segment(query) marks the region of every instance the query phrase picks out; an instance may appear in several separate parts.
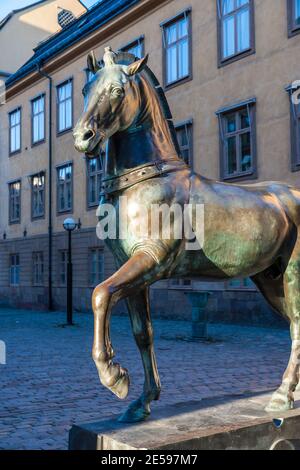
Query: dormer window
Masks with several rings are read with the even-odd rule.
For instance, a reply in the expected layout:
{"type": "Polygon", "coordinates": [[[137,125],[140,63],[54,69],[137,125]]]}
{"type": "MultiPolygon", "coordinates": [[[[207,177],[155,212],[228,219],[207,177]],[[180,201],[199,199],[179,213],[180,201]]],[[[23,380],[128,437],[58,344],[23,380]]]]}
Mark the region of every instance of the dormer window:
{"type": "Polygon", "coordinates": [[[75,17],[71,11],[64,9],[59,8],[58,17],[58,22],[61,27],[61,28],[65,28],[67,26],[75,20],[75,17]]]}

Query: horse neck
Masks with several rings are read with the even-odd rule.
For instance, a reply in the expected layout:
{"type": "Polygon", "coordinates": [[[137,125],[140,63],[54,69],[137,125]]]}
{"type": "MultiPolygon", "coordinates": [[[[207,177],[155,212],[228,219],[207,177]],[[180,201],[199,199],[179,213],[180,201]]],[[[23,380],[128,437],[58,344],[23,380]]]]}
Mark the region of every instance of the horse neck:
{"type": "Polygon", "coordinates": [[[135,122],[125,131],[117,133],[109,139],[107,148],[106,157],[105,174],[107,177],[116,176],[124,172],[149,163],[164,161],[171,159],[180,160],[169,126],[168,122],[164,115],[157,93],[149,82],[141,76],[134,82],[138,89],[140,108],[136,116],[135,122]]]}

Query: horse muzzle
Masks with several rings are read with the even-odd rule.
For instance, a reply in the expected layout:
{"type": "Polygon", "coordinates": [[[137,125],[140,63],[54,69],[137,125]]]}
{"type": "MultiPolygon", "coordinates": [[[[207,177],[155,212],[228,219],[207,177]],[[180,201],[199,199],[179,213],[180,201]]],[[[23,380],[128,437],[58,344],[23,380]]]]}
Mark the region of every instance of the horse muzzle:
{"type": "Polygon", "coordinates": [[[93,129],[83,129],[81,130],[75,129],[73,133],[74,141],[74,145],[77,151],[81,153],[91,154],[94,153],[101,143],[102,140],[100,135],[96,133],[93,129]]]}

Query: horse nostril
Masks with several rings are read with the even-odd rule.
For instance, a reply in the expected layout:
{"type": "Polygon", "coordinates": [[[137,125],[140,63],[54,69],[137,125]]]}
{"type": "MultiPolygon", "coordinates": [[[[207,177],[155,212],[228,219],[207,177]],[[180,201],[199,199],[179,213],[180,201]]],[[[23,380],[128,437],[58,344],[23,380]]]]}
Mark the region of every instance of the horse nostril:
{"type": "Polygon", "coordinates": [[[85,141],[90,140],[95,136],[95,133],[91,130],[87,131],[83,136],[83,140],[85,141]]]}

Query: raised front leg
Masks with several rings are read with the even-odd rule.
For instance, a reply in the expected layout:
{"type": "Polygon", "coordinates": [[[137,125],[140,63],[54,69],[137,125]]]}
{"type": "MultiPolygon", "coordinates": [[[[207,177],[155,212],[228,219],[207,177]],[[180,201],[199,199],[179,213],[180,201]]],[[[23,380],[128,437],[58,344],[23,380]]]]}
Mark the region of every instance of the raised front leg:
{"type": "Polygon", "coordinates": [[[109,319],[112,306],[121,299],[132,295],[144,288],[155,280],[160,270],[156,261],[147,253],[140,252],[136,254],[126,263],[111,277],[100,285],[94,291],[92,301],[94,316],[94,333],[93,356],[94,361],[98,370],[100,379],[103,385],[108,388],[122,400],[127,397],[129,389],[129,376],[127,370],[112,361],[114,355],[110,340],[109,329],[109,319]]]}
{"type": "Polygon", "coordinates": [[[147,288],[134,295],[130,296],[127,300],[128,309],[130,314],[132,327],[135,339],[141,355],[145,374],[144,390],[140,398],[131,404],[126,413],[118,420],[121,422],[137,422],[145,420],[150,414],[150,407],[151,401],[159,399],[161,387],[157,366],[153,344],[153,331],[150,313],[149,296],[149,289],[147,288]]]}

